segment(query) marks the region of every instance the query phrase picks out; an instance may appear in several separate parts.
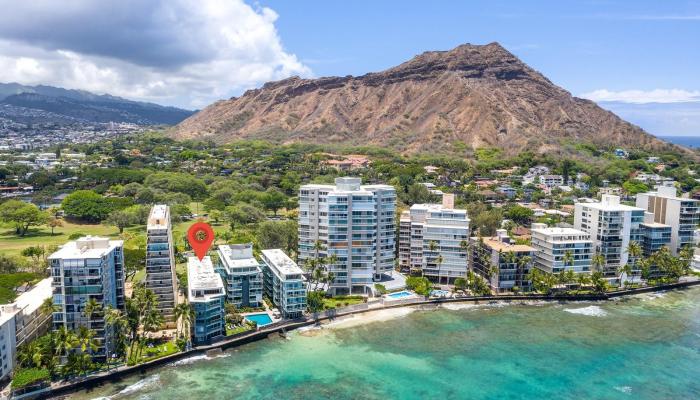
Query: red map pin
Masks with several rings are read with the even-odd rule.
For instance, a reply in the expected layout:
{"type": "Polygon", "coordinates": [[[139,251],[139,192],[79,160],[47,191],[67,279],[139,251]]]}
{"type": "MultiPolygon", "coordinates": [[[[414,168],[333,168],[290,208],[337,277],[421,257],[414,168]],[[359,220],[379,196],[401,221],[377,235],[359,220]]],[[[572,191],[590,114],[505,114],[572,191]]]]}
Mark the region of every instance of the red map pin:
{"type": "Polygon", "coordinates": [[[208,251],[214,240],[214,232],[211,226],[203,222],[197,222],[188,229],[188,240],[197,257],[201,261],[208,251]]]}

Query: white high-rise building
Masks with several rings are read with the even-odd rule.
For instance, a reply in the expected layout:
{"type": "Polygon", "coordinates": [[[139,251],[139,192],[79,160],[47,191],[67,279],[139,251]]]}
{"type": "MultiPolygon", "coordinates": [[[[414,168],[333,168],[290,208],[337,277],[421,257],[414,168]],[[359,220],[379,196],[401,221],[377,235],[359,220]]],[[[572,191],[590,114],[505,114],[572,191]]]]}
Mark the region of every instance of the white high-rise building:
{"type": "Polygon", "coordinates": [[[193,334],[192,338],[195,345],[209,344],[226,335],[225,318],[225,300],[226,294],[221,276],[215,271],[209,255],[200,260],[196,257],[189,257],[187,266],[188,284],[188,300],[194,312],[194,319],[192,328],[193,334]]]}
{"type": "Polygon", "coordinates": [[[227,301],[237,307],[258,307],[263,305],[263,274],[260,262],[254,256],[252,243],[245,244],[240,244],[222,245],[218,246],[218,259],[215,266],[217,271],[221,276],[224,282],[226,291],[227,301]]]}
{"type": "Polygon", "coordinates": [[[673,255],[677,255],[679,250],[688,245],[693,246],[694,242],[694,232],[700,221],[700,201],[693,199],[677,197],[676,187],[663,186],[659,186],[655,192],[640,193],[636,195],[636,205],[641,208],[652,214],[654,222],[671,226],[671,241],[669,247],[673,255]]]}
{"type": "Polygon", "coordinates": [[[464,246],[469,244],[469,220],[466,210],[454,209],[454,199],[453,194],[443,194],[443,204],[415,204],[409,210],[402,213],[400,221],[399,250],[399,259],[402,267],[408,267],[414,271],[422,271],[424,276],[442,283],[450,283],[460,277],[466,277],[468,268],[468,249],[464,246]]]}
{"type": "Polygon", "coordinates": [[[603,195],[601,202],[583,203],[575,203],[575,210],[574,227],[591,235],[594,247],[594,253],[600,253],[606,260],[602,271],[606,277],[616,277],[619,268],[629,262],[629,256],[627,251],[630,241],[642,242],[642,230],[640,224],[644,223],[644,209],[621,204],[619,196],[609,195],[603,195]]]}
{"type": "Polygon", "coordinates": [[[593,243],[588,233],[580,230],[570,228],[548,227],[544,224],[532,224],[531,235],[531,245],[535,250],[533,254],[533,266],[547,273],[556,273],[566,270],[572,270],[577,273],[590,273],[593,248],[593,243]]]}
{"type": "Polygon", "coordinates": [[[104,315],[100,314],[86,315],[85,306],[90,299],[94,299],[103,309],[110,307],[124,310],[124,273],[123,240],[109,240],[108,238],[87,236],[67,243],[49,257],[54,289],[53,302],[58,309],[53,315],[54,329],[63,326],[74,332],[81,326],[95,330],[99,348],[94,354],[98,360],[104,360],[113,348],[113,335],[111,329],[105,325],[104,315]]]}
{"type": "Polygon", "coordinates": [[[168,205],[155,205],[151,210],[147,223],[147,242],[145,286],[157,296],[158,302],[158,308],[164,319],[165,326],[171,328],[175,326],[174,309],[178,302],[177,281],[175,270],[174,247],[169,209],[168,205]]]}
{"type": "Polygon", "coordinates": [[[368,293],[372,291],[373,282],[379,280],[382,274],[394,269],[395,233],[395,216],[396,198],[395,189],[389,185],[361,185],[361,178],[344,177],[335,179],[335,185],[321,185],[315,184],[305,185],[300,188],[299,203],[299,260],[302,265],[309,259],[333,255],[337,256],[337,262],[327,267],[335,276],[335,280],[329,286],[330,293],[343,294],[354,292],[368,293]],[[321,248],[316,250],[317,241],[321,248]]]}
{"type": "Polygon", "coordinates": [[[280,249],[262,250],[262,259],[264,263],[264,273],[265,293],[279,309],[284,318],[294,318],[301,317],[306,309],[306,286],[301,268],[280,249]]]}

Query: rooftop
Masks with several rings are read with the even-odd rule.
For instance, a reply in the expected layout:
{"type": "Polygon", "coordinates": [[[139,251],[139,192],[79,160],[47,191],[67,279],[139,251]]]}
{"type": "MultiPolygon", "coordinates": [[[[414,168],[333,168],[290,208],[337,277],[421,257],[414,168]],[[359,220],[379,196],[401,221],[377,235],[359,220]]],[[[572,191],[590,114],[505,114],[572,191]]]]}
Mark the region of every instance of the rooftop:
{"type": "MultiPolygon", "coordinates": [[[[486,237],[482,238],[485,245],[494,250],[506,253],[509,252],[532,252],[536,250],[532,247],[527,245],[520,245],[516,244],[506,243],[502,241],[497,237],[486,237]]],[[[478,240],[478,237],[473,237],[472,240],[478,240]]]]}
{"type": "Polygon", "coordinates": [[[280,249],[269,249],[267,250],[262,250],[262,257],[270,267],[276,269],[281,275],[299,275],[303,274],[303,270],[289,257],[280,249]]]}
{"type": "Polygon", "coordinates": [[[170,223],[169,209],[167,205],[154,205],[150,212],[147,223],[147,229],[166,229],[169,227],[170,223]]]}
{"type": "Polygon", "coordinates": [[[196,257],[189,257],[187,265],[188,287],[188,298],[190,302],[195,301],[208,300],[213,297],[223,295],[223,290],[224,286],[220,275],[214,271],[213,265],[209,256],[205,256],[201,261],[196,257]],[[193,295],[198,291],[203,291],[198,297],[193,295]]]}
{"type": "Polygon", "coordinates": [[[110,238],[93,236],[86,236],[76,240],[67,242],[49,257],[51,259],[88,259],[101,258],[111,252],[118,247],[123,247],[123,241],[119,240],[108,240],[110,238]]]}
{"type": "Polygon", "coordinates": [[[255,267],[259,267],[260,264],[253,254],[253,246],[250,242],[245,244],[239,244],[219,245],[218,250],[220,259],[227,269],[231,269],[255,267]]]}

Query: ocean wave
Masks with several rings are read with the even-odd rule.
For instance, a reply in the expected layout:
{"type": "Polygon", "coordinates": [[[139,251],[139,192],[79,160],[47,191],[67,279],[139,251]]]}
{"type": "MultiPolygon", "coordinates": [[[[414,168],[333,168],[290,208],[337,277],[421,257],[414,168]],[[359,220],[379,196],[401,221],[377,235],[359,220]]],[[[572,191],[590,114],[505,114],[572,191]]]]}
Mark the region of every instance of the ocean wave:
{"type": "Polygon", "coordinates": [[[207,360],[211,360],[219,358],[225,358],[231,355],[225,353],[223,354],[219,354],[215,356],[202,355],[198,355],[179,360],[167,365],[171,366],[175,366],[188,365],[198,361],[207,360]]]}
{"type": "Polygon", "coordinates": [[[608,315],[608,313],[600,307],[595,305],[579,308],[565,308],[563,311],[574,314],[584,315],[588,316],[603,317],[608,315]]]}
{"type": "Polygon", "coordinates": [[[632,387],[628,386],[617,386],[613,388],[620,392],[627,394],[631,394],[632,392],[632,387]]]}
{"type": "Polygon", "coordinates": [[[130,395],[134,393],[154,386],[160,383],[160,378],[159,374],[156,374],[140,380],[133,384],[128,386],[120,391],[114,396],[109,398],[114,398],[120,396],[130,395]]]}

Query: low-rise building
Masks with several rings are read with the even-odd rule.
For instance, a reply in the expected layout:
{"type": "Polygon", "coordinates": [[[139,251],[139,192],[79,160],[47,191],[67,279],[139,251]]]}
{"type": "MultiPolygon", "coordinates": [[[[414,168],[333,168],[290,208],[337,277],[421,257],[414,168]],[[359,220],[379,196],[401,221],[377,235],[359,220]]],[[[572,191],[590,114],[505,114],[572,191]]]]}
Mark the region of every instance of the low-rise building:
{"type": "Polygon", "coordinates": [[[544,224],[532,224],[532,234],[531,245],[535,249],[533,266],[547,273],[556,273],[566,270],[572,270],[577,273],[590,272],[593,249],[593,244],[588,233],[571,228],[548,227],[544,224]]]}
{"type": "Polygon", "coordinates": [[[251,242],[246,244],[240,244],[222,245],[218,246],[218,259],[216,267],[216,271],[220,274],[225,284],[225,289],[227,301],[237,307],[260,307],[263,303],[263,274],[260,262],[253,256],[253,246],[251,242]]]}
{"type": "Polygon", "coordinates": [[[488,282],[492,289],[498,292],[504,292],[511,291],[515,288],[526,291],[531,289],[531,283],[527,278],[530,270],[535,249],[531,246],[512,243],[505,230],[499,229],[496,236],[483,238],[475,237],[470,238],[471,256],[471,263],[473,271],[484,277],[488,282]]]}
{"type": "Polygon", "coordinates": [[[279,309],[284,318],[296,318],[302,316],[306,308],[306,286],[302,269],[280,249],[262,250],[262,258],[264,265],[264,285],[265,293],[269,298],[279,309]]]}
{"type": "Polygon", "coordinates": [[[0,306],[0,382],[5,380],[14,368],[17,348],[35,339],[44,334],[50,329],[52,322],[52,313],[44,311],[42,307],[45,300],[51,298],[53,294],[52,283],[52,278],[46,278],[17,297],[13,303],[0,306]]]}
{"type": "Polygon", "coordinates": [[[546,186],[548,188],[554,188],[565,184],[564,177],[561,175],[539,175],[539,183],[546,186]]]}
{"type": "Polygon", "coordinates": [[[209,256],[205,256],[201,261],[196,257],[189,257],[187,266],[188,286],[188,300],[194,312],[193,335],[193,344],[198,345],[211,343],[226,335],[225,320],[225,300],[226,294],[221,276],[215,271],[209,256]]]}

